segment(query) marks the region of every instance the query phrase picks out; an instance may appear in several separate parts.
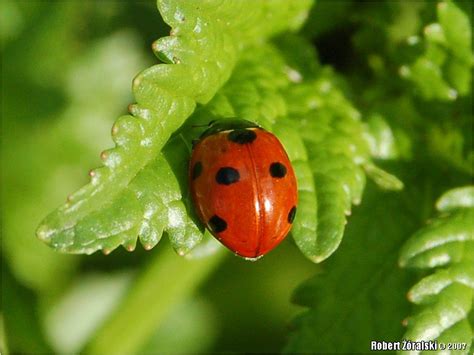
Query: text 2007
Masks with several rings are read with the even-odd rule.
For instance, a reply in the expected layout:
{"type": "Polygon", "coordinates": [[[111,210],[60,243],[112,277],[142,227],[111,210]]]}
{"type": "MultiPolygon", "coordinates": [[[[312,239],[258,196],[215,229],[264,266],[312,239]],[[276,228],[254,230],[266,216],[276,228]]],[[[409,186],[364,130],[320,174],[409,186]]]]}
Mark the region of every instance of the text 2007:
{"type": "Polygon", "coordinates": [[[449,343],[443,344],[445,343],[439,343],[439,348],[440,350],[459,351],[466,350],[467,348],[467,343],[449,343]]]}

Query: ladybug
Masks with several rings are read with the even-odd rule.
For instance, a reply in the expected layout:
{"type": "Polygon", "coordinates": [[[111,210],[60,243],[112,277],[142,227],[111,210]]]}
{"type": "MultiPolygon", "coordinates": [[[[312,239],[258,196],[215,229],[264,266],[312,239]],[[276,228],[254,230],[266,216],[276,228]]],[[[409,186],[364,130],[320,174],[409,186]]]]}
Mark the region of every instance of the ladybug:
{"type": "Polygon", "coordinates": [[[277,246],[286,236],[290,230],[295,217],[298,197],[296,177],[286,151],[276,136],[253,123],[242,119],[214,120],[194,144],[189,169],[189,180],[192,199],[200,219],[214,236],[224,245],[238,255],[247,259],[255,260],[264,255],[277,246]]]}

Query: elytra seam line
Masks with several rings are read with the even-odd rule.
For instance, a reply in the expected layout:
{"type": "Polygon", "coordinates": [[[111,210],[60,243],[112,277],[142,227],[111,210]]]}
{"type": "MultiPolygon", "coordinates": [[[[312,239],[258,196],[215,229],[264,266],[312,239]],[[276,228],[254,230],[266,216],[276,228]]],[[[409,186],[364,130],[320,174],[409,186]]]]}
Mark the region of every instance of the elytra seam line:
{"type": "Polygon", "coordinates": [[[257,237],[258,238],[257,242],[256,257],[260,252],[261,246],[261,242],[263,238],[263,231],[265,224],[265,212],[264,205],[262,202],[262,194],[260,190],[256,168],[255,162],[250,145],[251,144],[247,144],[246,146],[250,159],[252,166],[252,168],[254,187],[257,194],[258,208],[258,224],[257,228],[258,232],[257,237]],[[261,209],[263,205],[263,210],[261,209]]]}

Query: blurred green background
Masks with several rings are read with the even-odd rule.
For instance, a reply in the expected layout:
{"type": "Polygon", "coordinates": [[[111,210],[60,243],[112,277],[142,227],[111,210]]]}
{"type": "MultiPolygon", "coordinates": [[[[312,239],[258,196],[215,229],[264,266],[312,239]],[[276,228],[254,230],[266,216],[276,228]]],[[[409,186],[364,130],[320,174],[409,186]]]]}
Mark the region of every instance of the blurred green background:
{"type": "MultiPolygon", "coordinates": [[[[2,275],[1,346],[11,353],[76,353],[84,347],[108,318],[121,311],[117,306],[130,289],[137,275],[146,270],[152,259],[179,259],[165,240],[148,253],[139,248],[131,254],[119,248],[110,255],[75,256],[56,253],[35,238],[35,230],[42,218],[88,181],[87,170],[100,165],[99,152],[114,145],[109,135],[112,122],[132,103],[131,81],[138,72],[157,62],[150,47],[154,40],[169,33],[158,12],[154,1],[22,1],[4,0],[0,6],[0,37],[2,41],[2,189],[1,193],[2,213],[2,275]]],[[[389,167],[400,175],[408,187],[399,199],[392,193],[379,194],[370,183],[366,205],[355,208],[341,252],[336,253],[336,266],[342,257],[359,267],[358,262],[376,265],[381,260],[360,260],[357,253],[366,246],[357,242],[379,238],[378,225],[368,230],[373,215],[390,230],[385,236],[392,241],[380,248],[392,248],[394,267],[402,242],[432,214],[433,200],[447,188],[472,182],[472,125],[471,97],[462,97],[454,103],[438,102],[428,105],[422,100],[431,98],[450,99],[443,87],[432,94],[429,85],[420,89],[426,96],[419,101],[408,96],[408,83],[397,76],[398,65],[419,56],[422,50],[416,46],[407,49],[402,40],[421,32],[424,25],[435,19],[435,5],[430,2],[396,2],[320,1],[314,7],[302,33],[316,45],[321,63],[330,65],[350,83],[349,98],[374,125],[386,123],[371,116],[372,112],[382,113],[393,127],[397,145],[397,156],[403,163],[389,167]],[[401,209],[410,217],[384,219],[382,215],[401,209]],[[419,160],[410,166],[413,155],[419,160]]],[[[235,352],[277,352],[285,346],[292,318],[304,309],[290,303],[293,290],[305,280],[322,272],[321,267],[306,260],[292,243],[288,240],[257,263],[249,263],[226,252],[195,291],[168,303],[163,319],[140,351],[144,353],[235,352]]],[[[402,334],[401,320],[409,311],[409,305],[402,297],[414,279],[397,276],[387,282],[385,294],[390,293],[394,284],[398,285],[391,310],[398,322],[380,326],[390,334],[402,334]]],[[[461,0],[458,4],[471,18],[472,5],[461,0]]],[[[164,270],[171,284],[176,269],[164,270]]],[[[160,290],[172,285],[158,285],[156,297],[160,298],[160,290]]],[[[375,296],[375,304],[384,304],[385,298],[375,296]]],[[[332,279],[344,276],[334,273],[332,279]]]]}

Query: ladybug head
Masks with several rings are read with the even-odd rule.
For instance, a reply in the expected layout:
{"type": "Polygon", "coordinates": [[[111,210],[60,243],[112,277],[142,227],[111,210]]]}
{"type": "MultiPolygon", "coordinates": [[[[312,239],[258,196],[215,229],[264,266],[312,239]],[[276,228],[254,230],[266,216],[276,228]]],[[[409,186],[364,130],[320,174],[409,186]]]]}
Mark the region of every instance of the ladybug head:
{"type": "Polygon", "coordinates": [[[200,139],[204,138],[217,133],[224,131],[232,130],[236,129],[255,128],[261,128],[260,126],[253,122],[247,120],[236,118],[226,118],[224,119],[218,119],[210,121],[207,129],[201,134],[200,139]]]}

